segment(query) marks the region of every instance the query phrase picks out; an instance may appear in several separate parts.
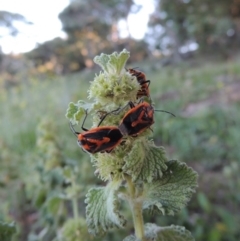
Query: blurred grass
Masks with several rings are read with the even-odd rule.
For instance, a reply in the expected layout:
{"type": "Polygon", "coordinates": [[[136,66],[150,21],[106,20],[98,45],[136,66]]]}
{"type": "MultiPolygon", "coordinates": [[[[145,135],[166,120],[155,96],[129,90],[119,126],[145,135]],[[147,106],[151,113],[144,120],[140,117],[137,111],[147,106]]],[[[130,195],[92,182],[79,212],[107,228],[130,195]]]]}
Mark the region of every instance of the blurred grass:
{"type": "MultiPolygon", "coordinates": [[[[0,177],[0,186],[2,186],[1,195],[4,202],[9,203],[14,200],[14,196],[22,183],[28,183],[27,188],[32,190],[38,181],[38,174],[34,173],[38,160],[38,150],[36,144],[37,136],[37,130],[39,123],[46,119],[50,119],[55,125],[57,130],[55,134],[63,147],[63,153],[70,158],[76,158],[81,159],[83,153],[76,145],[76,140],[71,132],[65,115],[67,107],[70,101],[76,101],[81,98],[85,99],[87,96],[86,90],[88,86],[88,80],[92,79],[93,74],[72,75],[66,78],[58,78],[41,81],[34,79],[27,80],[23,85],[7,90],[0,90],[5,93],[0,96],[0,113],[1,117],[0,122],[0,127],[1,131],[0,138],[0,145],[1,149],[0,158],[0,177]]],[[[4,207],[0,205],[0,211],[4,207]]]]}
{"type": "MultiPolygon", "coordinates": [[[[150,89],[155,108],[169,111],[175,114],[176,118],[164,113],[156,113],[153,137],[156,143],[165,147],[169,158],[186,162],[199,172],[199,189],[188,207],[179,215],[173,218],[165,217],[154,217],[160,223],[184,225],[193,232],[196,240],[227,241],[240,240],[240,233],[238,229],[239,217],[238,218],[239,206],[240,177],[236,173],[236,169],[240,170],[240,154],[238,146],[240,142],[240,115],[239,111],[240,103],[240,60],[217,63],[190,63],[172,67],[158,67],[158,63],[140,63],[136,65],[143,71],[151,81],[150,89]]],[[[68,123],[65,114],[69,102],[76,102],[80,99],[86,100],[89,83],[93,78],[95,73],[92,71],[64,77],[51,78],[44,80],[31,79],[25,80],[22,85],[8,90],[0,89],[0,128],[1,132],[0,137],[0,185],[1,191],[0,198],[1,202],[0,209],[1,213],[9,218],[7,209],[11,207],[20,183],[27,183],[28,195],[31,200],[31,191],[37,184],[37,175],[34,171],[38,162],[36,142],[37,127],[42,120],[49,119],[54,122],[57,131],[55,133],[61,144],[63,153],[67,158],[86,162],[90,165],[88,156],[77,146],[75,138],[69,129],[68,123]]]]}

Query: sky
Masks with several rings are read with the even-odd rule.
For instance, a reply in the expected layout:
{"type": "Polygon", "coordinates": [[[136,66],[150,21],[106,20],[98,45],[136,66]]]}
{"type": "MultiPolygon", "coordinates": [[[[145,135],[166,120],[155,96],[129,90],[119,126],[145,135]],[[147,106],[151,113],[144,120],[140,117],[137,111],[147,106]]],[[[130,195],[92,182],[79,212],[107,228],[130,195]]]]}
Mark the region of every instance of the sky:
{"type": "MultiPolygon", "coordinates": [[[[25,52],[29,51],[35,47],[37,43],[42,43],[49,40],[59,36],[64,38],[67,35],[60,29],[62,28],[60,20],[58,19],[58,15],[64,8],[68,6],[70,0],[0,0],[0,11],[8,11],[14,13],[18,13],[22,15],[29,21],[33,23],[32,25],[27,25],[20,23],[17,25],[21,33],[16,37],[5,36],[4,38],[0,38],[0,45],[4,53],[18,53],[25,52]]],[[[138,14],[130,15],[128,19],[129,28],[132,36],[137,39],[141,39],[144,35],[147,28],[147,23],[149,15],[154,9],[153,5],[150,0],[135,0],[135,2],[143,5],[143,7],[138,14]],[[142,27],[136,27],[136,23],[142,27]]],[[[120,22],[119,26],[122,28],[121,36],[124,37],[126,36],[126,32],[124,30],[125,26],[123,22],[120,22]]],[[[3,29],[0,28],[0,35],[6,34],[3,29]]]]}

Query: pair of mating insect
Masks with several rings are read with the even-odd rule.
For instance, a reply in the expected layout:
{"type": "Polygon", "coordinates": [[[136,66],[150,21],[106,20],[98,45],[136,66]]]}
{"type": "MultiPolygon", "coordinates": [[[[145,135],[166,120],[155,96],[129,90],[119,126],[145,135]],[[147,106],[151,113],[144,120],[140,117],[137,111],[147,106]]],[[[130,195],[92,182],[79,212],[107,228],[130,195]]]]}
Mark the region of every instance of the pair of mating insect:
{"type": "MultiPolygon", "coordinates": [[[[75,131],[70,123],[71,129],[78,139],[78,143],[82,148],[88,152],[93,154],[99,152],[105,152],[109,153],[118,145],[122,142],[122,138],[127,135],[134,137],[141,133],[151,126],[154,122],[153,116],[154,112],[153,107],[149,103],[145,102],[140,103],[141,101],[135,106],[132,102],[128,103],[130,110],[125,114],[120,123],[118,127],[116,126],[100,126],[103,121],[107,115],[118,111],[118,109],[106,114],[101,120],[97,127],[90,130],[83,127],[87,116],[87,113],[82,124],[82,130],[86,132],[80,133],[75,131]]],[[[137,99],[145,96],[149,97],[149,88],[150,80],[146,80],[145,74],[141,72],[134,69],[128,69],[129,73],[137,78],[141,88],[137,93],[137,99]]],[[[162,112],[170,113],[166,111],[162,111],[162,112]]],[[[121,108],[125,110],[125,107],[121,108]]]]}
{"type": "Polygon", "coordinates": [[[101,120],[98,127],[88,130],[85,128],[83,126],[86,119],[87,115],[86,115],[82,125],[82,129],[86,132],[80,133],[75,131],[70,122],[70,126],[73,132],[78,138],[78,143],[82,148],[88,152],[93,154],[99,152],[105,152],[109,153],[118,145],[122,142],[122,138],[127,135],[130,136],[136,136],[148,128],[154,123],[153,116],[154,109],[150,104],[146,102],[142,102],[142,103],[135,106],[132,102],[129,102],[131,109],[125,114],[120,123],[119,126],[99,126],[108,114],[113,113],[111,112],[106,114],[101,120]]]}

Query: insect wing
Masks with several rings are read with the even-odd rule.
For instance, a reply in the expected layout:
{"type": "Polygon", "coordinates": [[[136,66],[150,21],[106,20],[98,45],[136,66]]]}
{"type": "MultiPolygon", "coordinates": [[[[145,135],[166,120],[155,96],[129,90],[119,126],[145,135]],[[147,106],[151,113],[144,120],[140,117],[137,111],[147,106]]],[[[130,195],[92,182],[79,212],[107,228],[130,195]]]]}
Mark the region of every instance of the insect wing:
{"type": "Polygon", "coordinates": [[[131,109],[127,112],[123,118],[121,124],[120,122],[119,128],[122,133],[122,134],[127,135],[133,136],[139,134],[151,126],[154,122],[153,116],[154,110],[152,106],[146,102],[143,102],[143,103],[131,109]]]}
{"type": "Polygon", "coordinates": [[[122,136],[121,132],[120,131],[117,127],[97,127],[99,128],[94,128],[90,130],[79,135],[78,142],[78,143],[82,148],[91,153],[104,152],[109,152],[113,149],[121,142],[122,136]]]}

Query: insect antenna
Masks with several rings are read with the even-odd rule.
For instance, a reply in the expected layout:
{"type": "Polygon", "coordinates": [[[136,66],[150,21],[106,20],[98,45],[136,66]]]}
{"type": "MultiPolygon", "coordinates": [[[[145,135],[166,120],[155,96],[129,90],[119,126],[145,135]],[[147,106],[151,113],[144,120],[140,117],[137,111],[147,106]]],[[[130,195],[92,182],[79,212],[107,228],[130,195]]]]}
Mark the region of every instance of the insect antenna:
{"type": "Polygon", "coordinates": [[[177,117],[172,113],[164,110],[155,110],[153,111],[163,112],[167,113],[173,116],[173,117],[177,117]]]}

